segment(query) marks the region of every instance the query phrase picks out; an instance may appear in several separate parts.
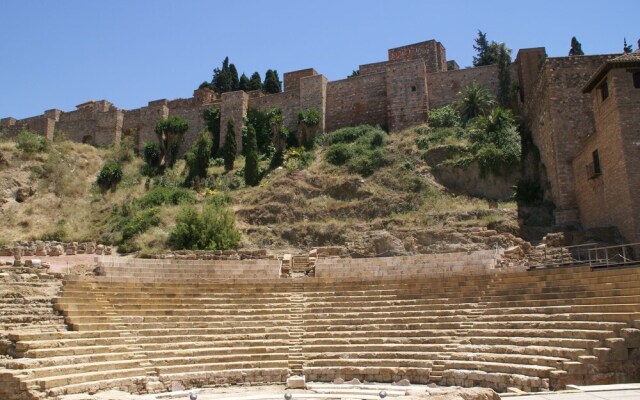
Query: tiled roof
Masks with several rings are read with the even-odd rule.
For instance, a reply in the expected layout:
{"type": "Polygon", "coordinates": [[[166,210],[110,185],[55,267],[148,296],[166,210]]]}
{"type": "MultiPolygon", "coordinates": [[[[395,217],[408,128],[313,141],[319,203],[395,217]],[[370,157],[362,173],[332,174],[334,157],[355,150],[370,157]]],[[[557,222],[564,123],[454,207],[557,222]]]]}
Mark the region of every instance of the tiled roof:
{"type": "Polygon", "coordinates": [[[640,67],[640,52],[637,51],[632,53],[626,53],[612,59],[608,60],[600,66],[582,89],[583,93],[588,93],[597,85],[608,71],[613,68],[636,67],[640,67]]]}

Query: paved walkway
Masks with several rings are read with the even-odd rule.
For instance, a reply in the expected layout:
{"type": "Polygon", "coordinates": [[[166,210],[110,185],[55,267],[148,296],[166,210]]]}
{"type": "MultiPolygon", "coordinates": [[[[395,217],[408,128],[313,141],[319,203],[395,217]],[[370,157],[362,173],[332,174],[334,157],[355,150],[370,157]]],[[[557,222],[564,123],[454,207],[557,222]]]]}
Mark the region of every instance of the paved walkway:
{"type": "Polygon", "coordinates": [[[576,392],[570,393],[551,393],[537,394],[518,396],[504,396],[503,399],[534,400],[633,400],[640,400],[640,384],[621,384],[617,385],[578,386],[570,386],[570,390],[575,388],[576,392]]]}

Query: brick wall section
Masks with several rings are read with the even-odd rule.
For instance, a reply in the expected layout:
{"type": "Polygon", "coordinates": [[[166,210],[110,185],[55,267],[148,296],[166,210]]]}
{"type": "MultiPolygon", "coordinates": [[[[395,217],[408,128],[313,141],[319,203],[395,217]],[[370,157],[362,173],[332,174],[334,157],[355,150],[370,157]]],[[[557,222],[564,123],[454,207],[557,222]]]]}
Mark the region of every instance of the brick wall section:
{"type": "Polygon", "coordinates": [[[360,65],[358,70],[360,75],[360,76],[372,74],[384,73],[386,68],[387,61],[383,61],[385,62],[380,62],[361,65],[360,65]]]}
{"type": "Polygon", "coordinates": [[[236,140],[237,152],[242,154],[242,132],[244,125],[244,118],[247,112],[249,96],[243,91],[238,91],[234,92],[228,92],[221,95],[222,102],[221,105],[221,123],[220,146],[222,148],[224,144],[227,133],[227,128],[229,119],[233,121],[236,140]]]}
{"type": "Polygon", "coordinates": [[[516,71],[514,78],[518,79],[520,92],[520,101],[524,103],[531,92],[536,82],[545,58],[546,58],[546,51],[544,47],[535,48],[523,49],[519,50],[514,64],[516,71]]]}
{"type": "Polygon", "coordinates": [[[135,110],[125,111],[123,121],[122,130],[124,135],[135,135],[135,141],[139,149],[142,149],[145,143],[150,142],[159,143],[155,131],[155,126],[158,121],[169,116],[168,100],[164,99],[149,102],[147,106],[135,110]]]}
{"type": "Polygon", "coordinates": [[[284,73],[283,78],[284,83],[284,87],[283,91],[298,91],[300,88],[300,79],[312,76],[319,74],[312,68],[307,69],[295,71],[284,73]]]}
{"type": "Polygon", "coordinates": [[[606,78],[608,83],[609,97],[603,101],[598,88],[594,89],[591,93],[597,131],[585,141],[583,149],[573,161],[573,167],[576,180],[577,200],[583,225],[588,228],[616,226],[627,240],[640,243],[640,89],[634,88],[631,74],[623,68],[611,70],[606,78]],[[598,150],[602,172],[600,176],[590,178],[586,166],[593,162],[593,150],[598,150]]]}
{"type": "Polygon", "coordinates": [[[26,118],[21,120],[17,120],[13,118],[3,118],[0,127],[4,136],[9,138],[17,136],[21,131],[25,129],[37,132],[50,139],[53,137],[56,120],[50,115],[43,115],[26,118]]]}
{"type": "Polygon", "coordinates": [[[595,131],[590,96],[582,93],[581,89],[598,67],[611,56],[584,56],[578,57],[549,58],[545,61],[539,80],[525,106],[526,119],[535,143],[540,150],[541,160],[544,165],[551,188],[551,196],[557,208],[558,216],[565,221],[556,220],[556,223],[577,223],[566,216],[577,215],[577,205],[574,184],[573,169],[571,162],[581,149],[580,144],[589,134],[595,131]]]}
{"type": "Polygon", "coordinates": [[[427,79],[428,83],[429,109],[438,108],[451,103],[455,100],[457,93],[464,90],[466,86],[475,81],[485,87],[496,97],[499,89],[499,83],[497,74],[498,70],[496,65],[486,66],[428,74],[427,79]]]}
{"type": "Polygon", "coordinates": [[[122,129],[124,114],[123,110],[119,110],[111,103],[105,100],[88,102],[78,106],[77,110],[69,112],[63,112],[59,114],[59,118],[55,125],[56,130],[64,133],[68,139],[73,141],[91,143],[102,147],[106,147],[113,143],[119,142],[122,129]]]}
{"type": "Polygon", "coordinates": [[[387,122],[389,130],[393,132],[397,131],[426,122],[428,113],[427,70],[426,72],[425,63],[421,60],[404,62],[390,63],[386,66],[387,112],[387,122]]]}
{"type": "Polygon", "coordinates": [[[378,73],[359,76],[342,80],[329,82],[327,86],[326,131],[331,131],[342,127],[363,124],[379,125],[387,129],[387,90],[385,73],[378,73]]]}
{"type": "Polygon", "coordinates": [[[396,62],[414,60],[423,60],[429,73],[447,71],[446,58],[446,52],[444,47],[441,43],[434,40],[430,40],[428,41],[404,46],[388,50],[388,58],[389,62],[396,62]]]}
{"type": "Polygon", "coordinates": [[[267,95],[249,99],[248,107],[257,109],[264,112],[270,108],[277,107],[282,110],[284,117],[284,126],[291,132],[296,132],[297,128],[297,115],[300,110],[300,96],[299,91],[288,91],[279,93],[267,95]]]}
{"type": "Polygon", "coordinates": [[[327,85],[328,79],[322,75],[315,75],[300,79],[299,83],[300,99],[300,110],[315,109],[320,112],[321,116],[320,122],[314,131],[319,132],[324,132],[326,124],[327,85]]]}

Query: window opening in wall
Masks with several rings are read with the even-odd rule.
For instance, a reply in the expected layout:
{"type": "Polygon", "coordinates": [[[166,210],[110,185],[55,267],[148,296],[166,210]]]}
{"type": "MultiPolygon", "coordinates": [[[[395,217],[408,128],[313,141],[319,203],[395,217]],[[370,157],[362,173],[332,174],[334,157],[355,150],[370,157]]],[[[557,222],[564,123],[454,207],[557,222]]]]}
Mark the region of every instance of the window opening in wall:
{"type": "Polygon", "coordinates": [[[633,72],[633,78],[634,88],[640,88],[640,71],[636,72],[633,72]]]}
{"type": "Polygon", "coordinates": [[[417,89],[416,86],[412,86],[411,88],[412,92],[416,92],[417,89]]]}
{"type": "Polygon", "coordinates": [[[592,163],[587,166],[587,170],[588,178],[591,179],[595,178],[601,175],[601,168],[598,150],[594,150],[592,153],[592,163]]]}
{"type": "Polygon", "coordinates": [[[600,86],[601,100],[603,101],[607,99],[609,95],[608,86],[608,84],[606,80],[604,80],[600,86]]]}

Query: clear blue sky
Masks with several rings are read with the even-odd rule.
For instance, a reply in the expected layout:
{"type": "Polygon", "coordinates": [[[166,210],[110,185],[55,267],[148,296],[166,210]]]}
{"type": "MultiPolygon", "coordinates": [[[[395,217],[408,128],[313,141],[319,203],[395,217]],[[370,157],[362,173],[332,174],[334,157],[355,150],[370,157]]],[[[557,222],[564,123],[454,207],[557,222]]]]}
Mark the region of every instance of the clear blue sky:
{"type": "Polygon", "coordinates": [[[10,116],[21,118],[41,114],[44,110],[54,108],[70,111],[78,104],[91,99],[106,99],[125,109],[137,108],[154,99],[189,97],[202,81],[211,79],[212,70],[228,55],[240,72],[260,71],[262,78],[267,68],[276,68],[282,78],[283,72],[312,67],[332,80],[344,78],[361,64],[386,60],[386,49],[436,38],[447,48],[447,59],[455,59],[462,67],[471,65],[474,52],[472,45],[478,29],[487,33],[489,39],[505,43],[516,52],[521,48],[545,46],[550,56],[566,56],[573,34],[581,41],[586,54],[621,53],[624,37],[636,48],[640,33],[637,0],[589,0],[475,1],[344,0],[338,1],[274,0],[270,1],[140,0],[87,1],[83,0],[0,0],[0,118],[10,116]]]}

